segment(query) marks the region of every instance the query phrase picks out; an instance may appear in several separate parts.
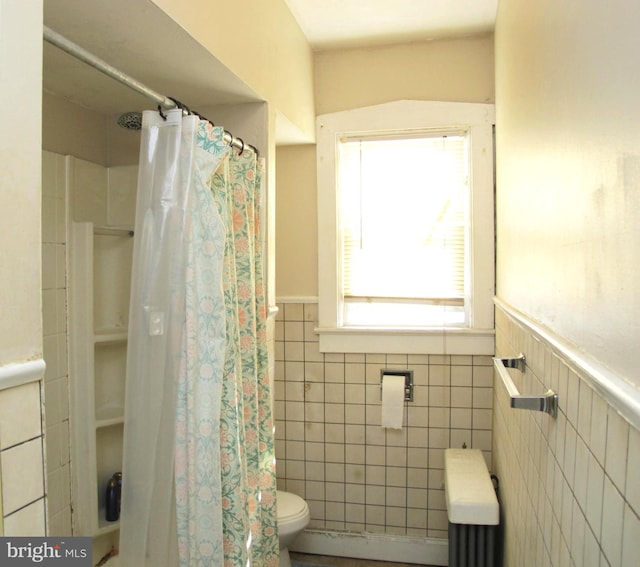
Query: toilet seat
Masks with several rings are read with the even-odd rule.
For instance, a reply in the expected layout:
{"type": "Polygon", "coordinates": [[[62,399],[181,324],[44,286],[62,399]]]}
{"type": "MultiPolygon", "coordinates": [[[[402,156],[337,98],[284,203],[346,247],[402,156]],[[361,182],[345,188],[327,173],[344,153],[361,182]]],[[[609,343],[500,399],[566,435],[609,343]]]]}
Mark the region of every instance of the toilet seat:
{"type": "Polygon", "coordinates": [[[306,518],[309,514],[308,506],[305,500],[294,494],[282,491],[277,491],[277,520],[280,525],[284,523],[288,524],[297,522],[306,518]]]}

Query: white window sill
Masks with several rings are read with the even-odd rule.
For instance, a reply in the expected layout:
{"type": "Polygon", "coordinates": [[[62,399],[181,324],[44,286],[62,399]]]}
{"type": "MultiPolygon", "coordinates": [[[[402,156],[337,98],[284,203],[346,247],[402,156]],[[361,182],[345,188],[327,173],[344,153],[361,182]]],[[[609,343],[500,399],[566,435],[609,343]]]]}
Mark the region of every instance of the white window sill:
{"type": "Polygon", "coordinates": [[[388,329],[366,328],[315,328],[319,336],[319,352],[348,353],[428,354],[461,355],[493,355],[495,351],[495,331],[491,329],[388,329]]]}

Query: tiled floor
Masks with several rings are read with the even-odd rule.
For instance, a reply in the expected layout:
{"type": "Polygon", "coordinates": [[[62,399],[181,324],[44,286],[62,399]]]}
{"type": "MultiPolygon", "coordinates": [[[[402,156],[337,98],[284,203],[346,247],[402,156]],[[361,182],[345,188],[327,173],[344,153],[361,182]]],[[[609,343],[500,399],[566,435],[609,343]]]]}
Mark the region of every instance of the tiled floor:
{"type": "MultiPolygon", "coordinates": [[[[338,567],[418,567],[414,564],[400,563],[381,561],[376,561],[364,559],[357,559],[315,555],[290,552],[290,559],[313,564],[328,565],[338,567]]],[[[421,567],[430,567],[426,565],[421,567]]]]}

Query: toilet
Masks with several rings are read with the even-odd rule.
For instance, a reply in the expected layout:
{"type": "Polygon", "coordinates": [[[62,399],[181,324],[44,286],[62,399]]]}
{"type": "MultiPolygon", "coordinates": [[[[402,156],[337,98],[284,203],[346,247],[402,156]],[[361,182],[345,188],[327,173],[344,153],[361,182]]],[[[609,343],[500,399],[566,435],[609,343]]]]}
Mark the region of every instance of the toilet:
{"type": "Polygon", "coordinates": [[[281,491],[277,491],[277,519],[278,525],[280,554],[279,567],[291,567],[291,563],[288,548],[294,541],[299,534],[303,531],[310,521],[310,514],[308,506],[304,499],[292,493],[281,491]]]}

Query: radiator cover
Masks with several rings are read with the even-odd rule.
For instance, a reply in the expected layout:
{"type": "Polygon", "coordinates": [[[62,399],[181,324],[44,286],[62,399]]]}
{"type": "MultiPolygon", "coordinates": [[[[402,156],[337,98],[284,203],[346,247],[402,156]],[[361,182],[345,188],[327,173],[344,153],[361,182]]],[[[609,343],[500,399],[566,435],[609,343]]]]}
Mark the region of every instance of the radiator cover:
{"type": "Polygon", "coordinates": [[[448,535],[449,539],[449,567],[497,567],[499,563],[499,525],[474,525],[449,523],[448,535]]]}

